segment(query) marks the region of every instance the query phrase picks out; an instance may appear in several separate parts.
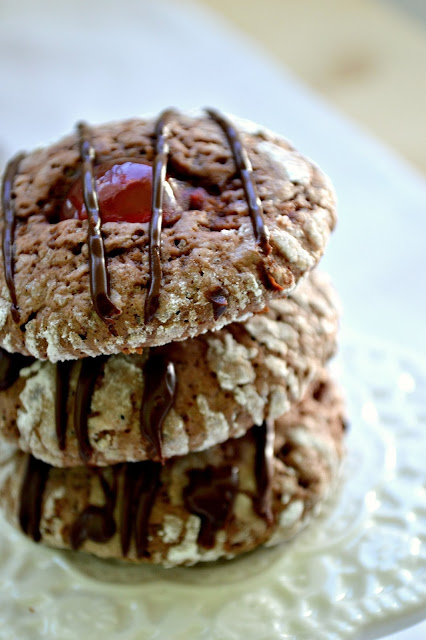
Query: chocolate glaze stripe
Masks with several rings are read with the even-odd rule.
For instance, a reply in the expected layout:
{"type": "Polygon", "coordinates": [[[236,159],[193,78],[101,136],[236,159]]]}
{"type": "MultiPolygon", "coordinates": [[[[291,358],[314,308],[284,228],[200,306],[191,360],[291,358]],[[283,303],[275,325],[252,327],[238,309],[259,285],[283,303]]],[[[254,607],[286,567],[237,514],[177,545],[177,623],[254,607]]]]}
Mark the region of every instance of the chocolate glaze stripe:
{"type": "Polygon", "coordinates": [[[144,462],[143,482],[139,481],[139,492],[136,496],[136,502],[137,506],[134,523],[134,528],[136,551],[137,557],[140,558],[146,555],[148,540],[148,524],[157,491],[160,483],[161,464],[150,461],[144,462]]]}
{"type": "Polygon", "coordinates": [[[123,491],[123,499],[121,517],[120,535],[122,552],[124,557],[128,555],[133,533],[135,541],[136,553],[138,558],[144,557],[147,551],[148,535],[148,524],[157,491],[160,483],[161,464],[150,461],[135,463],[127,463],[125,467],[123,491]]]}
{"type": "MultiPolygon", "coordinates": [[[[113,477],[111,486],[105,478],[103,470],[96,470],[106,500],[103,506],[90,504],[75,518],[70,531],[70,546],[74,549],[79,549],[87,539],[99,543],[106,543],[115,535],[117,527],[114,515],[118,498],[119,476],[124,471],[121,491],[122,503],[120,518],[120,539],[123,556],[128,557],[133,535],[135,542],[136,557],[141,558],[147,555],[149,521],[157,492],[159,488],[162,468],[161,464],[151,461],[112,466],[113,477]]],[[[189,511],[200,517],[201,526],[197,541],[203,547],[210,548],[214,547],[216,532],[223,528],[230,517],[238,489],[239,479],[238,467],[228,466],[217,468],[210,466],[203,469],[194,469],[189,472],[189,483],[183,491],[184,502],[189,511]]],[[[36,542],[41,540],[40,526],[43,498],[47,480],[51,466],[29,455],[20,496],[19,519],[21,529],[36,542]]]]}
{"type": "Polygon", "coordinates": [[[79,123],[77,127],[79,136],[79,142],[82,165],[82,176],[83,196],[88,218],[88,241],[90,265],[90,287],[93,304],[96,312],[100,318],[110,325],[113,318],[121,314],[121,310],[114,305],[110,298],[109,276],[107,271],[105,251],[101,230],[101,220],[93,166],[95,151],[90,142],[89,129],[85,123],[79,123]]]}
{"type": "Polygon", "coordinates": [[[36,542],[40,541],[41,537],[40,529],[40,525],[42,510],[42,504],[44,492],[47,480],[51,466],[29,455],[27,462],[27,466],[21,489],[20,502],[19,520],[22,531],[36,542]]]}
{"type": "Polygon", "coordinates": [[[144,393],[141,407],[140,422],[140,429],[142,437],[148,441],[163,465],[164,461],[162,447],[162,427],[165,419],[175,400],[177,383],[174,364],[159,353],[159,355],[150,355],[144,367],[144,393]]]}
{"type": "Polygon", "coordinates": [[[55,409],[55,414],[56,432],[58,443],[60,450],[64,451],[66,446],[67,412],[67,405],[69,389],[69,379],[74,363],[69,361],[64,362],[59,362],[56,366],[56,386],[55,409]]]}
{"type": "Polygon", "coordinates": [[[189,482],[183,491],[184,503],[188,510],[201,518],[201,526],[197,542],[205,548],[214,548],[216,532],[224,526],[230,516],[238,489],[239,481],[239,468],[231,466],[217,467],[209,466],[203,469],[193,469],[188,472],[189,482]]]}
{"type": "Polygon", "coordinates": [[[113,466],[112,471],[113,475],[112,486],[110,486],[104,476],[102,471],[98,469],[98,476],[105,499],[105,503],[103,506],[95,505],[88,505],[79,515],[72,525],[70,533],[70,545],[75,550],[79,549],[86,540],[91,540],[98,543],[105,543],[113,537],[116,531],[116,525],[114,517],[114,512],[117,500],[118,476],[118,468],[113,466]]]}
{"type": "Polygon", "coordinates": [[[265,224],[263,214],[262,205],[255,188],[251,163],[237,131],[233,124],[222,114],[216,110],[208,107],[205,112],[222,128],[228,140],[234,159],[239,174],[243,185],[244,190],[256,240],[265,256],[268,256],[271,252],[271,247],[269,241],[269,232],[265,224]]]}
{"type": "Polygon", "coordinates": [[[96,380],[108,356],[101,356],[96,358],[87,358],[82,361],[75,394],[74,417],[74,428],[78,443],[80,457],[85,464],[89,464],[93,453],[93,449],[90,443],[88,433],[88,417],[96,380]]]}
{"type": "MultiPolygon", "coordinates": [[[[174,364],[163,356],[155,354],[149,357],[144,368],[144,389],[140,415],[140,426],[141,436],[148,441],[153,448],[157,457],[164,463],[161,432],[164,421],[174,402],[176,395],[177,382],[174,364]]],[[[88,434],[88,417],[95,383],[102,367],[107,360],[107,356],[101,356],[97,358],[87,358],[82,361],[75,395],[74,414],[74,428],[78,442],[80,457],[86,464],[90,462],[93,451],[88,434]]],[[[65,450],[66,445],[67,413],[67,404],[69,392],[69,381],[74,362],[59,362],[56,366],[56,387],[55,412],[56,434],[60,450],[65,450]]],[[[0,391],[13,383],[19,374],[19,367],[16,374],[14,363],[16,356],[12,359],[10,355],[0,349],[0,391]]]]}
{"type": "Polygon", "coordinates": [[[156,148],[156,154],[153,167],[152,202],[152,213],[149,225],[149,288],[146,299],[145,308],[145,323],[149,324],[153,318],[158,309],[162,275],[161,256],[161,233],[163,217],[163,196],[169,150],[169,145],[167,140],[169,127],[168,122],[175,112],[172,110],[166,110],[159,117],[155,126],[156,148]]]}
{"type": "Polygon", "coordinates": [[[4,224],[2,242],[3,259],[6,283],[9,291],[12,303],[11,308],[12,317],[15,322],[19,324],[20,318],[14,281],[14,249],[16,220],[15,209],[12,198],[13,186],[20,164],[25,156],[25,153],[20,153],[10,160],[7,164],[2,183],[2,205],[4,224]]]}
{"type": "Polygon", "coordinates": [[[253,432],[256,443],[255,472],[257,487],[257,497],[254,503],[256,510],[260,516],[265,518],[270,525],[273,521],[272,506],[271,502],[273,469],[274,448],[275,432],[274,423],[270,420],[264,421],[262,425],[253,427],[253,432]]]}

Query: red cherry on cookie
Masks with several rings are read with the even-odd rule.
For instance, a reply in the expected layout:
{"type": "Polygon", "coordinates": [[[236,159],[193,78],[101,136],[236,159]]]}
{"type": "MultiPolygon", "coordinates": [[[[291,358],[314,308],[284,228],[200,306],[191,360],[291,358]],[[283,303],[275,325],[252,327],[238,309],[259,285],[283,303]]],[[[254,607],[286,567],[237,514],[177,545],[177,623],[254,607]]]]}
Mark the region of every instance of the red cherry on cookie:
{"type": "MultiPolygon", "coordinates": [[[[151,216],[152,178],[152,166],[142,161],[121,159],[105,163],[95,168],[95,174],[100,212],[103,223],[114,222],[145,223],[150,221],[151,216]]],[[[87,218],[87,212],[84,204],[81,178],[72,185],[62,208],[61,215],[61,220],[74,218],[83,220],[87,218]]],[[[164,211],[163,218],[165,224],[173,222],[179,212],[171,187],[166,182],[164,194],[164,211]]]]}
{"type": "Polygon", "coordinates": [[[191,190],[189,196],[189,209],[194,210],[202,210],[205,204],[206,199],[208,195],[206,190],[202,187],[198,187],[191,190]]]}

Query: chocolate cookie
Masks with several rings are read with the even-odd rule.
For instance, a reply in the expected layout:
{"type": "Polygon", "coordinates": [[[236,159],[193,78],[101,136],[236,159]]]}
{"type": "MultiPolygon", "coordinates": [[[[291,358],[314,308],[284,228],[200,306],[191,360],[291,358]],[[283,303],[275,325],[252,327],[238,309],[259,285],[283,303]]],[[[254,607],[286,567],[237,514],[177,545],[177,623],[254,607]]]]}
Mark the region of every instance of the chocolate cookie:
{"type": "Polygon", "coordinates": [[[312,384],[302,402],[276,422],[275,431],[271,423],[252,428],[244,437],[167,462],[164,467],[151,461],[118,465],[101,469],[82,467],[59,470],[18,451],[2,464],[0,501],[9,520],[34,539],[56,547],[86,550],[100,556],[173,566],[233,557],[263,544],[275,544],[293,537],[318,509],[336,480],[342,455],[343,415],[341,397],[324,371],[318,381],[312,384]]]}
{"type": "Polygon", "coordinates": [[[7,166],[2,185],[2,256],[0,272],[0,347],[51,362],[123,352],[134,353],[144,346],[155,346],[192,337],[246,318],[248,313],[261,310],[272,297],[290,293],[302,276],[313,268],[320,258],[335,221],[335,198],[330,182],[315,165],[295,151],[287,141],[255,124],[233,118],[229,120],[211,110],[192,117],[167,111],[157,119],[138,119],[90,128],[81,123],[72,135],[47,148],[16,156],[7,166]]]}
{"type": "MultiPolygon", "coordinates": [[[[270,302],[270,309],[254,316],[243,324],[234,323],[220,330],[180,342],[145,349],[141,355],[117,355],[56,364],[38,361],[21,370],[19,377],[8,389],[0,393],[0,432],[10,440],[17,442],[21,449],[57,467],[80,465],[81,461],[96,466],[149,459],[157,460],[204,449],[233,437],[241,436],[254,424],[260,425],[265,420],[275,420],[299,400],[320,369],[335,351],[338,319],[333,291],[324,275],[314,272],[287,298],[270,302]]],[[[3,359],[14,361],[15,357],[3,353],[3,359]]],[[[27,364],[21,355],[17,364],[27,364]]],[[[19,375],[14,367],[12,380],[19,375]]]]}

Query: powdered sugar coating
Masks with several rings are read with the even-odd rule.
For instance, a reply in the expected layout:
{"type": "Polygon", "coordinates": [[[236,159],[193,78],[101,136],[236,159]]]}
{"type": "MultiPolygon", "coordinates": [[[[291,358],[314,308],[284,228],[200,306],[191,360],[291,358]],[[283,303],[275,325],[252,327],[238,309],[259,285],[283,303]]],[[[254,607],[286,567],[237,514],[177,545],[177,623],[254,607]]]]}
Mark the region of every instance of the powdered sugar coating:
{"type": "MultiPolygon", "coordinates": [[[[329,181],[314,164],[296,152],[287,141],[257,126],[244,125],[241,134],[253,167],[255,182],[271,237],[272,255],[265,259],[256,243],[242,188],[226,138],[218,126],[204,115],[194,117],[179,115],[171,123],[169,174],[183,183],[206,188],[207,196],[200,210],[183,210],[176,223],[162,230],[162,256],[163,274],[159,310],[151,323],[146,325],[143,320],[148,277],[148,223],[107,223],[102,226],[110,276],[112,301],[123,311],[112,334],[94,311],[90,295],[86,221],[72,220],[58,221],[59,209],[70,186],[79,174],[79,157],[75,134],[50,147],[33,152],[22,161],[14,185],[15,204],[18,221],[16,237],[15,282],[21,319],[16,326],[10,316],[10,299],[0,267],[0,346],[52,361],[133,351],[143,346],[159,345],[188,338],[242,319],[247,313],[260,310],[276,293],[270,283],[270,277],[283,287],[283,293],[290,293],[297,283],[320,259],[335,221],[335,196],[329,181]],[[224,315],[216,321],[207,293],[217,287],[226,288],[228,301],[224,315]]],[[[153,120],[140,119],[94,127],[93,140],[98,162],[124,157],[153,161],[153,120]]]]}
{"type": "MultiPolygon", "coordinates": [[[[326,373],[322,371],[317,382],[311,385],[303,401],[277,422],[272,485],[272,507],[274,520],[271,524],[257,514],[256,507],[257,490],[255,471],[256,427],[241,438],[167,462],[161,473],[161,482],[150,517],[148,534],[148,556],[139,561],[166,565],[189,565],[202,561],[212,561],[222,557],[230,558],[263,544],[276,544],[292,537],[303,527],[312,515],[317,515],[321,504],[337,478],[342,455],[343,423],[343,410],[340,395],[326,373]],[[208,466],[219,467],[230,464],[239,468],[239,483],[235,502],[223,529],[217,531],[213,548],[207,549],[199,544],[198,537],[202,524],[200,518],[185,507],[183,491],[188,482],[187,471],[208,466]]],[[[70,527],[80,512],[90,504],[103,504],[105,499],[100,487],[98,473],[93,469],[78,467],[71,469],[51,469],[43,500],[41,531],[43,542],[58,547],[68,547],[70,527]]],[[[21,453],[16,453],[0,481],[0,501],[9,519],[16,525],[19,508],[19,493],[27,457],[21,453]]],[[[121,557],[119,538],[117,534],[106,543],[85,542],[82,549],[103,557],[121,557]]],[[[121,475],[115,517],[119,523],[121,504],[121,475]]],[[[107,481],[111,482],[112,469],[108,466],[103,472],[107,481]]],[[[128,560],[138,561],[132,546],[128,560]]]]}

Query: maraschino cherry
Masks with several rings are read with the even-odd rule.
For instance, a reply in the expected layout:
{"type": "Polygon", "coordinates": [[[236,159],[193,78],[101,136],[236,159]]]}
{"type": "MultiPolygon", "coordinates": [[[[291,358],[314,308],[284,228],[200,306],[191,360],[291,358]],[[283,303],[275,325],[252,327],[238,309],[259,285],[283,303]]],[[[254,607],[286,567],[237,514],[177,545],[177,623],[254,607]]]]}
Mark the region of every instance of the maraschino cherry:
{"type": "MultiPolygon", "coordinates": [[[[102,223],[115,222],[144,223],[149,221],[151,217],[152,177],[152,166],[143,161],[135,159],[120,159],[101,164],[95,168],[96,185],[102,223]]],[[[84,203],[81,179],[78,179],[70,189],[61,211],[61,219],[87,219],[87,212],[84,203]]],[[[167,180],[164,186],[163,209],[163,225],[172,224],[180,212],[173,190],[167,180]]]]}

